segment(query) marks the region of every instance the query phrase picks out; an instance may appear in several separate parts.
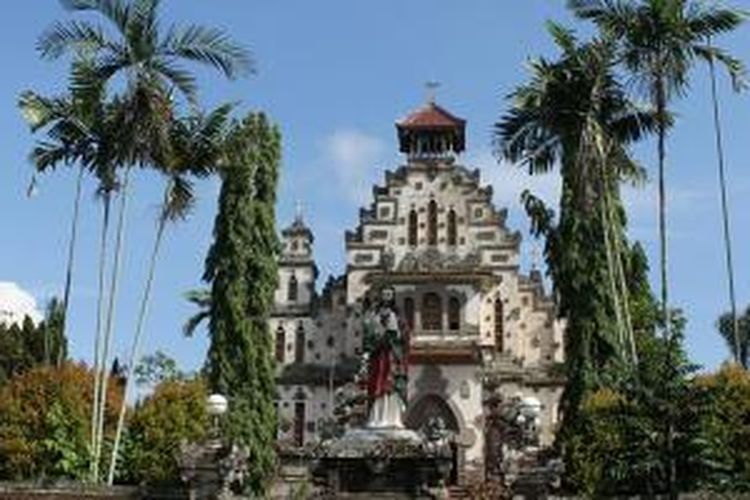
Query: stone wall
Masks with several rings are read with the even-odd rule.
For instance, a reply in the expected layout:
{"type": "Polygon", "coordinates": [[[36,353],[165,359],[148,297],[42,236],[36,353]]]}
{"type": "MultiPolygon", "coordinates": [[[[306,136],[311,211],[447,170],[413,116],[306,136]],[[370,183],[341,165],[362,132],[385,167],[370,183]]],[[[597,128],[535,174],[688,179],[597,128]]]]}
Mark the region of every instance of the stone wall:
{"type": "Polygon", "coordinates": [[[20,483],[0,483],[0,500],[76,500],[80,499],[89,500],[133,500],[140,499],[167,500],[178,500],[190,498],[187,490],[180,487],[170,488],[146,488],[134,486],[97,487],[89,485],[71,484],[67,485],[41,486],[36,484],[20,483]]]}

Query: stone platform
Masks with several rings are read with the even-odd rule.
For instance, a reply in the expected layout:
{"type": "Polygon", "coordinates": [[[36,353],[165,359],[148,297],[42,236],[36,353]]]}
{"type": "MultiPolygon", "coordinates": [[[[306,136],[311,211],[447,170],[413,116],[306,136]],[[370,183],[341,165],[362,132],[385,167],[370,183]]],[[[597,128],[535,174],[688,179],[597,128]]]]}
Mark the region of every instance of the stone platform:
{"type": "Polygon", "coordinates": [[[313,468],[313,474],[317,483],[329,498],[357,498],[366,493],[375,499],[378,494],[388,498],[434,498],[434,492],[444,489],[445,481],[450,473],[451,461],[449,451],[439,443],[427,441],[414,431],[403,429],[365,429],[350,430],[341,437],[323,444],[313,468]]]}

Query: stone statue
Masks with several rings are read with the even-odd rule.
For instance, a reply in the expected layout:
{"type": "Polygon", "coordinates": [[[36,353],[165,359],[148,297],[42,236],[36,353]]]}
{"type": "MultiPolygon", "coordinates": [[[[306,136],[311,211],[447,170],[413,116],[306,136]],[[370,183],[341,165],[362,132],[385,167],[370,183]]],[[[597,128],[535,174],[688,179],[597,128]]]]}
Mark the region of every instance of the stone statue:
{"type": "Polygon", "coordinates": [[[391,288],[384,288],[381,293],[380,301],[365,314],[363,340],[368,373],[367,383],[369,404],[369,410],[366,429],[404,429],[402,417],[405,410],[406,388],[406,366],[404,337],[400,328],[395,308],[395,291],[391,288]]]}

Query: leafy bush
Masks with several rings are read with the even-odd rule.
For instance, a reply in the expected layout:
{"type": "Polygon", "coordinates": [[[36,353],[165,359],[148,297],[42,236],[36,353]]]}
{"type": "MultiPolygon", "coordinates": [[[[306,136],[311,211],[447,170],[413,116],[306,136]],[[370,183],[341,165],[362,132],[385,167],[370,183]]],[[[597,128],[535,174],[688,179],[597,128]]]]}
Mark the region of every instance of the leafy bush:
{"type": "Polygon", "coordinates": [[[158,484],[179,482],[178,457],[180,446],[183,441],[192,442],[199,441],[205,437],[209,424],[209,418],[206,412],[206,400],[208,393],[205,383],[201,379],[187,380],[172,379],[163,381],[155,389],[154,393],[134,408],[123,444],[122,460],[124,465],[120,469],[120,482],[158,484]]]}
{"type": "MultiPolygon", "coordinates": [[[[0,477],[4,479],[34,479],[57,478],[83,479],[88,472],[90,456],[89,447],[93,384],[93,373],[83,364],[64,363],[59,368],[47,366],[34,368],[9,380],[0,390],[0,477]]],[[[121,390],[117,383],[110,383],[107,398],[106,424],[109,429],[113,428],[121,398],[121,390]]]]}
{"type": "Polygon", "coordinates": [[[714,374],[697,377],[695,381],[696,389],[704,393],[710,411],[703,414],[700,420],[700,441],[705,444],[704,461],[705,465],[701,480],[701,487],[721,491],[750,492],[750,373],[735,364],[727,364],[714,374]]]}

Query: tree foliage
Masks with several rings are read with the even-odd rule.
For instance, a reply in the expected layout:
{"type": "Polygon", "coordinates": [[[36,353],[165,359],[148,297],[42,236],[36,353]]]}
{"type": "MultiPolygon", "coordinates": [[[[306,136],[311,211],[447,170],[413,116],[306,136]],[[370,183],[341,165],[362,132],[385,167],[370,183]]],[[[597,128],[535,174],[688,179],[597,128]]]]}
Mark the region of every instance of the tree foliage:
{"type": "Polygon", "coordinates": [[[587,394],[616,377],[623,365],[637,362],[630,296],[633,287],[643,285],[632,279],[633,251],[625,236],[626,217],[620,201],[620,184],[625,181],[638,182],[643,178],[642,170],[629,155],[628,145],[653,131],[655,114],[632,103],[614,71],[614,47],[611,40],[604,38],[580,43],[572,32],[552,23],[550,31],[561,53],[557,60],[538,59],[532,62],[530,80],[510,94],[511,108],[495,127],[496,152],[499,156],[528,168],[530,174],[544,173],[558,167],[563,181],[558,215],[530,192],[523,193],[522,201],[531,219],[533,233],[546,239],[545,256],[558,300],[559,315],[566,319],[565,357],[568,381],[562,404],[564,418],[563,435],[570,426],[587,394]]]}
{"type": "Polygon", "coordinates": [[[697,438],[704,444],[704,465],[699,476],[699,485],[703,488],[721,492],[740,492],[746,494],[750,492],[750,375],[744,368],[731,364],[727,364],[715,373],[697,377],[695,382],[696,390],[703,394],[706,404],[712,410],[704,413],[699,420],[700,431],[697,438]]]}
{"type": "Polygon", "coordinates": [[[200,379],[185,380],[173,379],[165,379],[155,388],[154,392],[143,401],[137,404],[129,420],[123,444],[119,481],[138,484],[145,483],[150,484],[179,483],[178,458],[181,442],[200,442],[206,435],[209,424],[209,418],[206,412],[206,401],[208,394],[205,382],[200,379]]]}
{"type": "Polygon", "coordinates": [[[721,315],[717,322],[717,328],[718,332],[726,344],[729,351],[735,359],[746,369],[750,368],[750,305],[745,310],[743,314],[739,315],[736,322],[737,328],[737,336],[734,330],[735,322],[731,312],[726,313],[721,315]],[[739,348],[739,352],[735,352],[739,348]]]}
{"type": "Polygon", "coordinates": [[[0,386],[16,375],[20,375],[34,367],[42,365],[60,365],[67,357],[67,341],[63,332],[63,316],[62,303],[56,299],[52,299],[48,305],[45,319],[37,325],[27,316],[21,325],[0,323],[0,386]]]}
{"type": "Polygon", "coordinates": [[[210,389],[229,396],[230,408],[226,424],[229,435],[249,450],[249,488],[259,495],[263,492],[273,472],[275,464],[274,449],[276,426],[274,363],[270,334],[267,321],[272,308],[277,279],[276,257],[279,249],[275,224],[276,189],[280,156],[280,133],[263,114],[250,114],[243,120],[234,124],[227,138],[218,213],[214,224],[214,241],[207,257],[204,278],[211,286],[209,331],[210,343],[206,365],[206,373],[210,389]]]}
{"type": "MultiPolygon", "coordinates": [[[[88,472],[90,457],[89,438],[91,430],[90,409],[92,405],[93,373],[83,365],[67,362],[58,367],[52,366],[36,367],[11,379],[0,391],[0,477],[7,479],[29,479],[60,478],[83,479],[88,472]]],[[[109,410],[106,415],[107,423],[114,424],[116,417],[114,410],[121,399],[121,390],[117,383],[112,383],[108,391],[109,410]]]]}
{"type": "Polygon", "coordinates": [[[183,380],[187,377],[179,368],[176,361],[158,349],[157,351],[152,354],[144,355],[134,370],[136,381],[139,385],[151,385],[156,386],[167,381],[183,380]]]}

